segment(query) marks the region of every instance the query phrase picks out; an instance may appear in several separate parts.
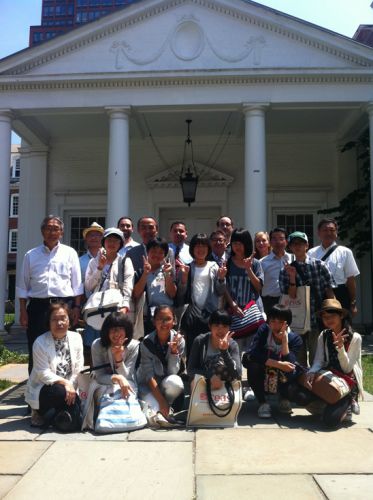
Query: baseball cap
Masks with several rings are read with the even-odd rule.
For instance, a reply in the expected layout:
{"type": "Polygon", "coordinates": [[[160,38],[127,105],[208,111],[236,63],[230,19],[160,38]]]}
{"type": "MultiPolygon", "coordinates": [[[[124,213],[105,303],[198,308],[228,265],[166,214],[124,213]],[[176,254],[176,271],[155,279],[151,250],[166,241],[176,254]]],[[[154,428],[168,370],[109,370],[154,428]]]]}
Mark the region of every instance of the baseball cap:
{"type": "Polygon", "coordinates": [[[288,236],[288,241],[289,245],[294,239],[300,239],[308,243],[308,238],[306,234],[306,233],[299,231],[295,231],[288,236]]]}

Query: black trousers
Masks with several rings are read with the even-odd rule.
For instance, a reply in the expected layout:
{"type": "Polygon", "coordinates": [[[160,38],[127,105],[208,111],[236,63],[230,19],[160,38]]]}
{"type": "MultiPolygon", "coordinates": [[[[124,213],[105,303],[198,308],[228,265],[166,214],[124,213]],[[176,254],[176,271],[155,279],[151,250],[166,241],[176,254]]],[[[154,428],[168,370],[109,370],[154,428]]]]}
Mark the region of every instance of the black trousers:
{"type": "Polygon", "coordinates": [[[268,314],[271,308],[279,302],[280,298],[281,297],[263,296],[262,295],[262,299],[264,310],[268,317],[268,314]]]}
{"type": "Polygon", "coordinates": [[[74,405],[67,405],[65,400],[66,396],[66,391],[65,387],[61,384],[54,384],[52,385],[44,385],[41,390],[39,396],[39,411],[43,416],[49,409],[55,409],[57,414],[61,410],[66,410],[70,412],[73,410],[73,406],[78,405],[80,408],[80,402],[77,394],[74,405]]]}

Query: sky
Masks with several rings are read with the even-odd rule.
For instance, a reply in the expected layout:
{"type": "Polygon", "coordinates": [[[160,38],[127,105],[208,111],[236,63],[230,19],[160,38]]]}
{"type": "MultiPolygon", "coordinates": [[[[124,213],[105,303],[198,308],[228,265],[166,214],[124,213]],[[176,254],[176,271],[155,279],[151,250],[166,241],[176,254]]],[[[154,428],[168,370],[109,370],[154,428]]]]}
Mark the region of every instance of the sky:
{"type": "MultiPolygon", "coordinates": [[[[344,35],[352,37],[360,24],[373,24],[373,10],[370,6],[373,0],[262,0],[257,2],[318,25],[344,35]]],[[[4,57],[28,46],[29,25],[40,25],[42,0],[0,0],[0,58],[4,57]]]]}

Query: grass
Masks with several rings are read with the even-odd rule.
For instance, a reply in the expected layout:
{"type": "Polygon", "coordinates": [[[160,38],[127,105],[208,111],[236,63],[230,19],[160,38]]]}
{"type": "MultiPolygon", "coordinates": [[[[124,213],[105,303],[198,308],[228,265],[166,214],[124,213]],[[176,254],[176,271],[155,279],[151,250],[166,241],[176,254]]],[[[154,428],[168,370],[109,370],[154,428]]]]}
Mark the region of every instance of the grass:
{"type": "Polygon", "coordinates": [[[373,394],[373,355],[366,355],[362,356],[363,378],[363,382],[364,388],[368,393],[373,394]]]}
{"type": "Polygon", "coordinates": [[[9,380],[4,379],[0,379],[0,392],[14,385],[14,383],[9,380]]]}
{"type": "Polygon", "coordinates": [[[16,352],[8,350],[3,344],[3,343],[0,339],[0,366],[5,365],[9,363],[14,363],[19,364],[28,362],[28,355],[26,354],[20,354],[16,352]]]}

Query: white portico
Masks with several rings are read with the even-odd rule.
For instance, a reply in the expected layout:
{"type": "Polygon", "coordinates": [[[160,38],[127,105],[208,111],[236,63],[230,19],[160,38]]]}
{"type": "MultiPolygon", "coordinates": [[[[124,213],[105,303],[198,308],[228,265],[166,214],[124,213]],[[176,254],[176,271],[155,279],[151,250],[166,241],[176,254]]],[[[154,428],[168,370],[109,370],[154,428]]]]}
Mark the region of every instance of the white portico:
{"type": "MultiPolygon", "coordinates": [[[[359,182],[359,175],[353,154],[340,155],[339,149],[342,144],[357,137],[372,120],[373,50],[346,38],[249,1],[237,0],[206,1],[202,0],[143,0],[111,15],[38,46],[22,51],[0,61],[0,147],[1,175],[4,182],[12,127],[23,138],[19,234],[18,268],[25,251],[40,242],[39,224],[46,213],[58,213],[66,222],[65,241],[70,244],[76,238],[73,222],[78,217],[103,216],[108,225],[115,225],[119,216],[130,214],[134,220],[145,213],[158,217],[164,236],[170,220],[183,217],[193,229],[210,231],[217,216],[223,213],[231,215],[238,226],[247,227],[253,232],[283,223],[305,229],[314,236],[319,209],[333,206],[359,182]],[[177,173],[180,169],[187,118],[192,119],[192,134],[195,157],[201,173],[196,201],[189,210],[183,203],[177,173]]],[[[361,304],[362,321],[371,321],[370,306],[361,304]]],[[[5,250],[0,247],[0,273],[4,273],[5,250]]],[[[7,222],[0,220],[0,230],[5,234],[7,222]]],[[[369,262],[361,262],[360,266],[369,270],[369,262]]]]}

